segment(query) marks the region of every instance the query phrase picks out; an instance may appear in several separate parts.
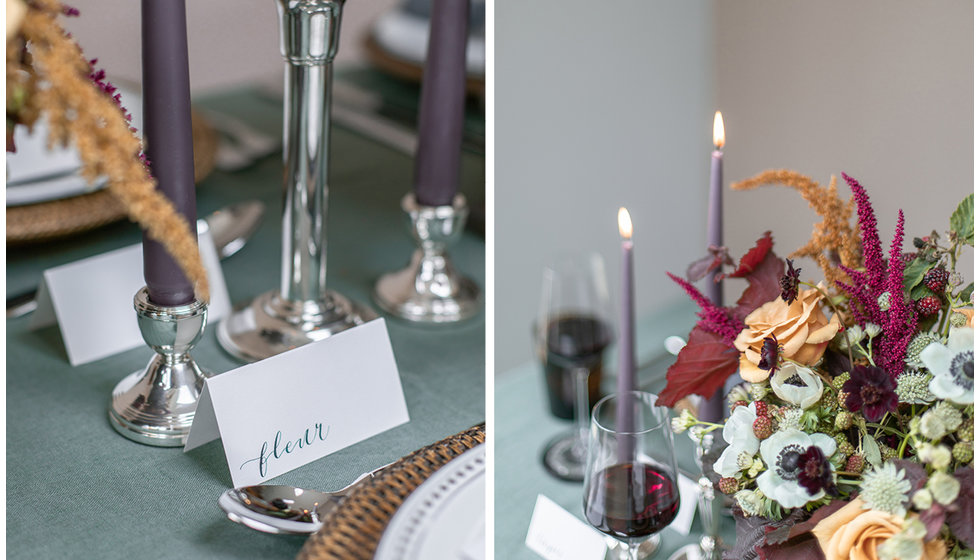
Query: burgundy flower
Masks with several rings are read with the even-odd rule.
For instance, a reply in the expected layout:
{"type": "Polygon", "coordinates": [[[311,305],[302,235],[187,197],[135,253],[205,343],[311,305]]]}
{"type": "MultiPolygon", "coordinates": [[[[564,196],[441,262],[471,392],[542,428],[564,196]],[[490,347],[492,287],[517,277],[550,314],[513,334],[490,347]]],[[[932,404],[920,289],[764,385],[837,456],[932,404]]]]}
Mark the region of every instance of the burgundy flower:
{"type": "Polygon", "coordinates": [[[788,305],[796,299],[798,294],[799,278],[801,269],[793,267],[793,261],[786,258],[787,268],[785,275],[780,278],[781,297],[788,305]]]}
{"type": "Polygon", "coordinates": [[[842,385],[842,391],[848,393],[844,404],[852,412],[861,411],[869,421],[878,422],[886,413],[897,409],[898,399],[896,392],[897,382],[885,371],[878,366],[854,366],[850,379],[842,385]]]}
{"type": "Polygon", "coordinates": [[[820,448],[816,446],[810,446],[799,456],[798,461],[799,470],[797,474],[798,481],[811,495],[815,495],[822,489],[829,491],[833,490],[832,470],[828,460],[820,448]]]}
{"type": "Polygon", "coordinates": [[[779,355],[780,347],[778,341],[774,335],[770,335],[768,338],[764,339],[762,348],[760,353],[761,357],[758,365],[760,369],[769,371],[770,376],[778,369],[779,355]]]}

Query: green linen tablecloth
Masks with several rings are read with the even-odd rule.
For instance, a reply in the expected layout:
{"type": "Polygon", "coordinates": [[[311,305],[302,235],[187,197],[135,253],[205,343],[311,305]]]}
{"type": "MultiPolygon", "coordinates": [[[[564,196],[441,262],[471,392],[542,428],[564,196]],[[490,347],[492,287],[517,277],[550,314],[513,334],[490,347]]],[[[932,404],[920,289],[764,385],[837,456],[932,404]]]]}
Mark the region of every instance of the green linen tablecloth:
{"type": "MultiPolygon", "coordinates": [[[[106,414],[113,386],[126,375],[145,366],[153,351],[143,347],[75,368],[69,365],[57,326],[31,332],[27,317],[7,321],[6,341],[7,355],[7,553],[9,558],[214,558],[243,559],[294,558],[305,538],[262,534],[227,520],[215,501],[232,484],[220,443],[214,442],[186,454],[181,449],[148,447],[126,440],[111,428],[106,414]]],[[[389,318],[387,324],[412,421],[276,478],[271,482],[328,490],[343,487],[361,474],[484,420],[484,314],[450,327],[424,327],[389,318]]],[[[400,208],[400,198],[411,189],[412,158],[336,126],[332,138],[329,214],[328,278],[331,287],[361,302],[369,304],[372,285],[381,274],[406,265],[413,249],[400,208]]],[[[198,211],[201,216],[232,202],[256,198],[269,205],[261,228],[241,252],[222,263],[232,301],[238,303],[278,286],[280,269],[281,156],[270,156],[242,173],[214,173],[199,186],[198,211]]],[[[68,241],[8,250],[7,294],[16,294],[37,284],[43,269],[138,242],[141,234],[136,226],[125,222],[68,241]]],[[[280,136],[282,107],[252,91],[238,91],[195,100],[196,105],[248,120],[255,128],[280,136]]],[[[484,286],[484,241],[468,231],[452,251],[458,268],[484,286]]],[[[222,373],[241,365],[221,350],[211,324],[193,354],[201,367],[222,373]]],[[[463,162],[462,191],[473,200],[483,201],[484,158],[467,153],[463,162]]],[[[285,415],[290,403],[273,403],[285,415]]]]}
{"type": "MultiPolygon", "coordinates": [[[[530,362],[496,376],[494,392],[494,501],[494,557],[511,560],[532,560],[540,558],[524,544],[537,496],[543,494],[584,522],[582,483],[562,481],[549,475],[544,469],[541,458],[543,449],[550,439],[571,429],[571,423],[557,419],[549,413],[541,365],[535,362],[530,362]]],[[[665,352],[663,342],[670,335],[686,336],[696,319],[694,306],[685,302],[668,308],[639,322],[637,328],[638,384],[640,389],[655,393],[664,387],[666,370],[674,358],[665,352]]],[[[700,520],[696,516],[689,536],[682,536],[669,528],[661,533],[662,545],[654,558],[665,559],[680,547],[695,541],[701,530],[700,520]]],[[[685,434],[674,438],[678,469],[696,473],[693,444],[685,434]]],[[[604,376],[603,387],[607,393],[615,389],[615,356],[608,354],[605,370],[614,374],[604,376]]],[[[722,521],[722,536],[728,544],[734,543],[734,521],[726,516],[722,521]]],[[[694,499],[685,495],[682,499],[694,499]]]]}

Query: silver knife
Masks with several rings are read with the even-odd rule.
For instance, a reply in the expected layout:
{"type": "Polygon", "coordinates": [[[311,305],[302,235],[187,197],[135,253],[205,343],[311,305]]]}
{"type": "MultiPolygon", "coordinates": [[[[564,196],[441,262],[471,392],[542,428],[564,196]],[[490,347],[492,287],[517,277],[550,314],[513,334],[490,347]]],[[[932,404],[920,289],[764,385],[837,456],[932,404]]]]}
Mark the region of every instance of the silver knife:
{"type": "MultiPolygon", "coordinates": [[[[265,208],[264,202],[250,200],[237,203],[214,212],[199,222],[199,227],[205,227],[209,229],[219,256],[224,259],[238,252],[257,229],[260,224],[265,208]]],[[[7,298],[6,315],[8,319],[20,317],[33,312],[37,306],[37,288],[7,298]]]]}

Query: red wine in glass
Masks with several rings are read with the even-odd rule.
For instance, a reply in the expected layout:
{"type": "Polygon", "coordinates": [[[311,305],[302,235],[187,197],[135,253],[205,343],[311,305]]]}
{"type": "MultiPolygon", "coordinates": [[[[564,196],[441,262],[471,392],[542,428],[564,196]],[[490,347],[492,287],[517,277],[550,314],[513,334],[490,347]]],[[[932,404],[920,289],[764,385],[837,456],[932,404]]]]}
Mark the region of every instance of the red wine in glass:
{"type": "Polygon", "coordinates": [[[677,514],[679,503],[679,492],[670,470],[649,464],[635,463],[614,465],[595,473],[587,488],[585,499],[585,518],[601,532],[622,540],[643,538],[657,533],[669,526],[677,514]]]}
{"type": "Polygon", "coordinates": [[[550,408],[553,415],[560,418],[572,419],[574,415],[575,399],[574,371],[579,368],[589,369],[588,383],[589,409],[600,399],[599,388],[602,375],[602,359],[604,351],[612,341],[612,332],[609,325],[596,317],[581,315],[568,315],[555,318],[549,322],[546,329],[545,376],[550,408]]]}

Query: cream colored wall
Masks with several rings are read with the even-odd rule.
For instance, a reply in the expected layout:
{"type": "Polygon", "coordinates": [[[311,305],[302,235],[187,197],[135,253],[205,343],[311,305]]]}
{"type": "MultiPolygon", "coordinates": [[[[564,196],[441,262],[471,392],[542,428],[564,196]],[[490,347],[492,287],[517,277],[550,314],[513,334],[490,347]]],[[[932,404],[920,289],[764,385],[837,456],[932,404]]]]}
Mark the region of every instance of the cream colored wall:
{"type": "MultiPolygon", "coordinates": [[[[278,47],[278,25],[274,0],[186,0],[192,93],[228,88],[251,82],[276,82],[282,79],[283,64],[278,47]]],[[[110,76],[132,82],[140,82],[140,2],[111,0],[76,0],[69,3],[82,11],[79,18],[63,18],[66,27],[76,38],[89,58],[99,58],[99,67],[106,69],[110,76]]],[[[396,4],[396,0],[347,1],[344,11],[337,65],[363,62],[364,56],[361,41],[376,17],[396,4]]]]}
{"type": "MultiPolygon", "coordinates": [[[[849,191],[838,175],[842,170],[863,183],[876,209],[882,238],[890,244],[899,208],[905,210],[907,247],[914,236],[945,228],[951,211],[973,188],[973,4],[966,0],[935,2],[880,0],[856,2],[849,0],[766,0],[715,3],[717,91],[713,97],[724,113],[729,142],[725,149],[727,181],[736,181],[773,167],[799,170],[824,184],[835,174],[843,193],[849,191]]],[[[744,250],[766,229],[773,229],[777,251],[784,255],[805,243],[817,218],[794,192],[780,187],[748,192],[726,192],[726,240],[736,253],[744,250]]],[[[805,261],[804,276],[819,273],[814,263],[805,261]]],[[[963,268],[972,277],[972,250],[963,268]]]]}

